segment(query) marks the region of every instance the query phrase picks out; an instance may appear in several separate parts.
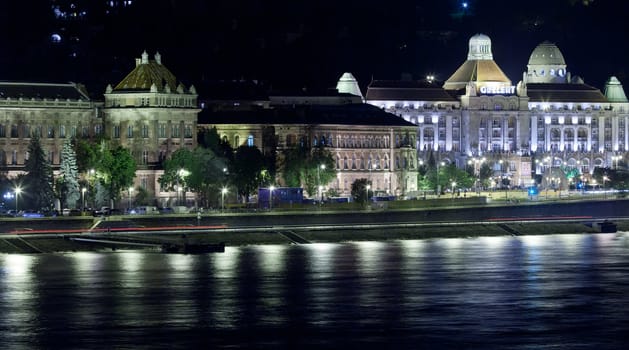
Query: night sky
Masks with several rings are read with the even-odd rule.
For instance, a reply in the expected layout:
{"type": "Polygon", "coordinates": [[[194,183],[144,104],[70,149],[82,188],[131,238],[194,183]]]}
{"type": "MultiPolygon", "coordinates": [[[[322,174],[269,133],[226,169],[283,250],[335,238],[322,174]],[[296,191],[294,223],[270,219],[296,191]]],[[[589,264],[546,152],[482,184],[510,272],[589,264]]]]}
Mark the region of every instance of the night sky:
{"type": "Polygon", "coordinates": [[[3,34],[3,48],[0,52],[0,80],[83,82],[96,97],[104,91],[106,84],[119,82],[134,66],[134,59],[145,50],[152,56],[158,49],[165,65],[183,82],[201,87],[208,81],[223,79],[255,79],[275,88],[307,88],[313,90],[332,87],[344,71],[352,72],[364,89],[371,79],[399,79],[404,72],[418,80],[431,73],[441,80],[446,80],[466,58],[468,38],[477,33],[487,34],[492,40],[494,59],[514,83],[520,80],[530,54],[536,45],[545,40],[555,42],[563,53],[572,74],[582,76],[586,83],[602,88],[608,76],[615,75],[629,87],[629,47],[626,43],[629,33],[625,1],[617,0],[468,0],[413,0],[211,0],[133,0],[131,6],[108,7],[105,0],[3,0],[0,5],[0,28],[3,34]],[[71,20],[55,17],[54,5],[68,13],[85,11],[84,15],[71,20]],[[53,44],[51,34],[59,34],[61,41],[53,44]]]}

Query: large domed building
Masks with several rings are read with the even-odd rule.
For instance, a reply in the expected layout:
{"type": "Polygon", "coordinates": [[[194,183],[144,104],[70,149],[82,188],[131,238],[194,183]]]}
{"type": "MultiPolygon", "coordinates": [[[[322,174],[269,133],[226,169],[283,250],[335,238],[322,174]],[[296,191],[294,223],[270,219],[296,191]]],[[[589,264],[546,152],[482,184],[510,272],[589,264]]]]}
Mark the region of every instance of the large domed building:
{"type": "MultiPolygon", "coordinates": [[[[626,157],[628,149],[628,116],[629,106],[621,83],[614,76],[606,83],[605,92],[584,83],[582,78],[570,75],[564,56],[555,44],[545,41],[533,49],[520,82],[514,87],[494,59],[489,36],[478,34],[470,38],[467,60],[441,85],[432,80],[387,82],[375,80],[368,86],[365,102],[375,105],[418,125],[418,158],[425,161],[433,153],[441,162],[454,163],[461,168],[473,164],[477,173],[481,162],[488,162],[494,171],[495,183],[505,183],[504,178],[512,186],[530,186],[534,175],[540,176],[544,186],[553,167],[567,167],[577,169],[587,177],[597,167],[609,167],[619,156],[626,157]]],[[[557,186],[567,188],[568,182],[564,178],[557,186]]]]}

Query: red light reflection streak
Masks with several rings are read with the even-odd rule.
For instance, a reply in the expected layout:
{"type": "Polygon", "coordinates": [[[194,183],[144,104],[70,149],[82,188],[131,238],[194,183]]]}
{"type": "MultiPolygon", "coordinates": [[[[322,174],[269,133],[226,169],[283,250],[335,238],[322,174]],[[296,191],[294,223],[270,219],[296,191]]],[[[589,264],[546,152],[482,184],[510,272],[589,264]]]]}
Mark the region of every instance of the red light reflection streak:
{"type": "Polygon", "coordinates": [[[17,235],[24,234],[68,234],[95,233],[118,232],[131,232],[154,231],[184,230],[196,231],[201,230],[225,229],[229,226],[226,225],[214,225],[212,226],[171,226],[149,227],[123,227],[107,228],[85,229],[62,229],[40,230],[18,230],[9,232],[5,234],[13,234],[17,235]]]}
{"type": "Polygon", "coordinates": [[[491,218],[485,219],[488,221],[523,221],[546,220],[574,220],[593,219],[593,216],[547,216],[545,217],[517,217],[495,218],[491,218]]]}

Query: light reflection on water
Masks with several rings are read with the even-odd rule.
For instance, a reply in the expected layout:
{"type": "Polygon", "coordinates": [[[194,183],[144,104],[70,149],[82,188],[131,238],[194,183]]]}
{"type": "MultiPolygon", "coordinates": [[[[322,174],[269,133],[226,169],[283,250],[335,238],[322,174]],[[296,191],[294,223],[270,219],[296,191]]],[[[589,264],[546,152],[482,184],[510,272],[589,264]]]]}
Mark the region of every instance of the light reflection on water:
{"type": "Polygon", "coordinates": [[[3,348],[59,347],[70,348],[195,348],[200,346],[221,347],[303,347],[386,346],[408,348],[536,349],[541,348],[621,349],[629,321],[629,244],[626,234],[599,234],[451,239],[282,246],[276,245],[227,248],[225,254],[181,255],[125,251],[113,253],[77,253],[61,255],[0,255],[0,342],[3,348]]]}

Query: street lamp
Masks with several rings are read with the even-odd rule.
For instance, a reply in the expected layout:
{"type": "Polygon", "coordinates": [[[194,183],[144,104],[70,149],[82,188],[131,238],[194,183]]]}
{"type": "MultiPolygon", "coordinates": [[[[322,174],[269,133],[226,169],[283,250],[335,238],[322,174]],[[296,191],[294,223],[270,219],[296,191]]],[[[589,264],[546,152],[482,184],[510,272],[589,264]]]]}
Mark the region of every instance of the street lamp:
{"type": "Polygon", "coordinates": [[[607,192],[606,185],[606,181],[610,179],[607,176],[603,176],[603,189],[605,197],[606,200],[607,198],[607,192]]]}
{"type": "Polygon", "coordinates": [[[81,190],[82,198],[81,197],[82,203],[81,201],[82,205],[81,211],[83,211],[81,212],[85,211],[85,193],[87,189],[84,186],[81,190]]]}
{"type": "Polygon", "coordinates": [[[453,187],[451,188],[452,194],[452,200],[454,197],[454,191],[456,184],[456,182],[452,181],[451,186],[453,187]]]}
{"type": "Polygon", "coordinates": [[[227,188],[223,187],[221,191],[221,211],[225,210],[224,209],[224,197],[227,192],[228,192],[227,188]]]}
{"type": "Polygon", "coordinates": [[[270,193],[269,210],[273,209],[272,208],[273,200],[273,192],[275,189],[275,187],[274,186],[270,186],[270,193]]]}
{"type": "Polygon", "coordinates": [[[439,180],[439,165],[441,165],[443,167],[445,164],[446,163],[442,161],[437,163],[437,197],[440,197],[441,188],[439,180]]]}
{"type": "Polygon", "coordinates": [[[320,204],[322,201],[322,187],[320,181],[320,169],[324,171],[326,167],[325,164],[321,164],[321,165],[317,167],[317,185],[319,192],[320,204]]]}
{"type": "Polygon", "coordinates": [[[368,203],[369,199],[369,191],[371,187],[370,185],[366,185],[365,190],[366,188],[366,203],[368,203]]]}
{"type": "Polygon", "coordinates": [[[18,200],[19,196],[22,191],[21,187],[17,186],[14,190],[15,194],[15,198],[16,212],[16,216],[18,212],[18,200]]]}

